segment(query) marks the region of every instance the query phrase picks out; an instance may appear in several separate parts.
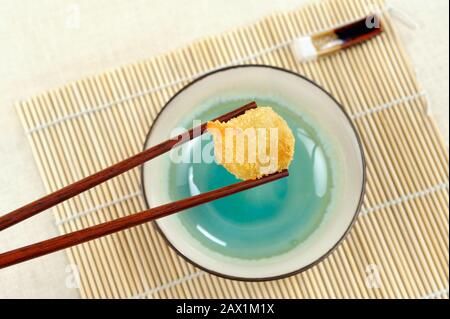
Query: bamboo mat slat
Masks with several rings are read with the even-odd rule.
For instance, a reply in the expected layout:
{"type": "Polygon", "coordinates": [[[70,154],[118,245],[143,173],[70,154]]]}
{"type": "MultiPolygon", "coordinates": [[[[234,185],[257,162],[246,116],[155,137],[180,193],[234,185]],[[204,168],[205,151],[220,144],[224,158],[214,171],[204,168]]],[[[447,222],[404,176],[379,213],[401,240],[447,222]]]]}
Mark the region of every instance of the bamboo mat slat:
{"type": "MultiPolygon", "coordinates": [[[[433,119],[428,116],[426,93],[422,90],[381,0],[326,0],[291,12],[270,16],[255,24],[199,41],[176,51],[115,69],[44,93],[19,103],[17,108],[47,191],[53,191],[129,156],[141,150],[146,133],[165,102],[183,86],[206,72],[224,66],[249,63],[266,64],[287,68],[305,75],[321,84],[341,102],[353,120],[362,138],[367,158],[367,191],[363,207],[357,221],[346,240],[323,262],[303,273],[278,281],[251,283],[228,280],[207,274],[182,260],[167,246],[150,223],[77,246],[67,250],[70,262],[78,267],[81,281],[80,293],[83,298],[181,298],[185,297],[284,298],[448,298],[449,265],[448,152],[433,119]],[[373,40],[326,58],[302,64],[295,61],[288,46],[293,38],[354,20],[375,10],[383,10],[385,32],[373,40]]],[[[144,206],[137,168],[54,208],[56,224],[61,234],[66,233],[140,211],[144,206]]]]}

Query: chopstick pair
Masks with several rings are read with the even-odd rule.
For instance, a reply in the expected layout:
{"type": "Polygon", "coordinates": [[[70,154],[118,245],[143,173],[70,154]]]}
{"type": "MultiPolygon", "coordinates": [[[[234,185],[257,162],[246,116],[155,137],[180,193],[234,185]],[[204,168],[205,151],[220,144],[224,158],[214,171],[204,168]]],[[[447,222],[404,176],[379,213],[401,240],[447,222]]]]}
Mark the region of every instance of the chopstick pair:
{"type": "MultiPolygon", "coordinates": [[[[260,178],[262,179],[244,181],[187,198],[143,211],[84,229],[63,235],[0,254],[0,269],[9,266],[82,243],[157,219],[196,206],[282,178],[288,176],[288,171],[286,170],[260,178]]],[[[163,142],[144,151],[100,171],[26,205],[0,217],[0,231],[12,226],[45,210],[144,163],[204,133],[206,129],[206,122],[188,132],[190,139],[186,139],[184,134],[163,142]]],[[[226,121],[243,114],[248,110],[257,107],[254,101],[219,117],[213,120],[226,121]]]]}

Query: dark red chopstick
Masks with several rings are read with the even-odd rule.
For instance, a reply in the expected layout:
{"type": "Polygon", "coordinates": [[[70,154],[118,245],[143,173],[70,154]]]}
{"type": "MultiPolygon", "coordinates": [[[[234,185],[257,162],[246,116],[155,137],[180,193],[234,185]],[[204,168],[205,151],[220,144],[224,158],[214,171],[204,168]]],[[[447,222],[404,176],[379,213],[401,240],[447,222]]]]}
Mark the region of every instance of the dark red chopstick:
{"type": "MultiPolygon", "coordinates": [[[[199,127],[194,128],[187,132],[189,135],[189,139],[186,139],[184,134],[161,143],[131,157],[115,164],[96,173],[67,186],[0,217],[0,231],[20,222],[81,193],[110,179],[142,164],[149,160],[154,158],[168,151],[176,145],[180,145],[197,136],[203,134],[206,128],[206,123],[202,123],[199,127]]],[[[256,102],[252,102],[243,106],[221,116],[214,120],[227,121],[232,118],[240,115],[244,113],[248,110],[257,107],[256,102]]]]}
{"type": "Polygon", "coordinates": [[[15,250],[0,254],[0,269],[9,266],[44,255],[79,244],[119,231],[159,218],[199,205],[227,196],[286,177],[290,174],[286,170],[281,172],[266,176],[256,180],[243,181],[221,188],[157,207],[128,216],[94,226],[24,247],[15,250]]]}

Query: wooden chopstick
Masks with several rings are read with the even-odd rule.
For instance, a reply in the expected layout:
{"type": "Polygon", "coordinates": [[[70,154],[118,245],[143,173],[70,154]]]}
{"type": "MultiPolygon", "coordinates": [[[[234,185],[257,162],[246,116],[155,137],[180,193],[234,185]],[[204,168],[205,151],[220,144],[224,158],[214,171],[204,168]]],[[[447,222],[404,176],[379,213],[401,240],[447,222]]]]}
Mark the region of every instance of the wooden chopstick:
{"type": "MultiPolygon", "coordinates": [[[[206,122],[197,127],[192,129],[185,134],[179,135],[174,138],[163,142],[102,170],[41,198],[0,217],[0,231],[31,217],[51,207],[77,195],[114,177],[142,164],[147,161],[156,157],[168,151],[175,146],[178,146],[204,133],[206,129],[206,122]],[[188,133],[190,138],[185,138],[188,133]]],[[[257,107],[256,102],[252,102],[219,117],[213,120],[226,121],[242,114],[248,110],[257,107]]]]}
{"type": "Polygon", "coordinates": [[[9,266],[44,255],[79,244],[119,231],[159,218],[164,217],[183,210],[209,202],[227,196],[274,181],[289,175],[288,170],[283,171],[254,180],[243,181],[211,191],[160,206],[104,223],[47,240],[0,254],[0,269],[9,266]]]}

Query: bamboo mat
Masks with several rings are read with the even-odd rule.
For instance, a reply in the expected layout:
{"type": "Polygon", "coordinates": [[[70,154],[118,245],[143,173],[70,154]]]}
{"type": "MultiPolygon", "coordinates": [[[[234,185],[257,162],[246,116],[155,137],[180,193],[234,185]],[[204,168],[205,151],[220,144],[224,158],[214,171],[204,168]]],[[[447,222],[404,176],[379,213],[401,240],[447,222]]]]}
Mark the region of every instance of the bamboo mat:
{"type": "MultiPolygon", "coordinates": [[[[427,100],[417,81],[387,12],[383,11],[385,33],[369,42],[315,62],[297,63],[291,54],[289,44],[293,38],[354,20],[372,12],[374,7],[383,10],[384,2],[375,0],[327,0],[287,13],[268,17],[256,24],[203,40],[171,53],[119,68],[42,94],[20,103],[17,108],[48,192],[55,190],[140,151],[147,131],[163,105],[174,93],[192,80],[213,69],[229,65],[251,63],[275,65],[293,70],[315,80],[333,94],[343,105],[352,118],[362,138],[367,158],[367,192],[360,216],[346,240],[325,260],[304,273],[278,281],[251,283],[228,280],[207,274],[182,260],[167,246],[150,223],[77,246],[67,250],[70,262],[78,267],[81,281],[80,293],[83,298],[120,298],[124,297],[173,298],[179,297],[298,298],[448,298],[448,281],[449,275],[448,152],[432,118],[427,115],[427,100]]],[[[62,234],[142,210],[145,204],[140,190],[139,170],[135,169],[54,208],[57,227],[62,234]]]]}

